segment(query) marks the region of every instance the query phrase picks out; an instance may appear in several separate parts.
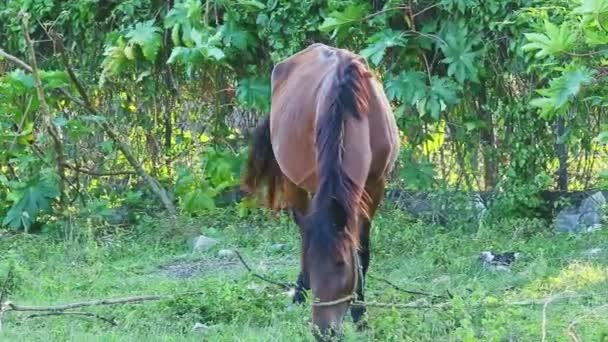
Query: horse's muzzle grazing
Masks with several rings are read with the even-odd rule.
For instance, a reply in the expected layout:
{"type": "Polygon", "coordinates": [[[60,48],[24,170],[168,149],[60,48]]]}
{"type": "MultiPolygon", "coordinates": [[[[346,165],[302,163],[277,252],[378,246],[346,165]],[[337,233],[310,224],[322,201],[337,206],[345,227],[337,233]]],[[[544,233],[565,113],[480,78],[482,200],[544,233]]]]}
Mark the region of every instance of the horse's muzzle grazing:
{"type": "Polygon", "coordinates": [[[339,305],[341,307],[325,308],[315,308],[313,314],[313,335],[317,341],[327,341],[339,339],[341,338],[343,333],[342,328],[342,322],[349,305],[347,303],[339,305]]]}

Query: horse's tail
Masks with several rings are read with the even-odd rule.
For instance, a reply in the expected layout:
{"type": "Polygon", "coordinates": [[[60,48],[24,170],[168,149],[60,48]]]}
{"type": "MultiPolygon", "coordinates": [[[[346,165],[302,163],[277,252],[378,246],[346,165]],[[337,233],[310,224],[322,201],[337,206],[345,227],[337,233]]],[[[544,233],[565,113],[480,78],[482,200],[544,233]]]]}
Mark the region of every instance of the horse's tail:
{"type": "Polygon", "coordinates": [[[331,219],[330,227],[335,225],[341,229],[345,228],[353,221],[360,210],[366,209],[359,207],[362,190],[346,173],[342,166],[343,155],[344,129],[345,121],[351,118],[360,119],[362,115],[366,115],[369,104],[370,91],[366,79],[372,76],[362,62],[354,58],[349,61],[340,65],[332,81],[332,85],[322,101],[319,110],[318,119],[316,125],[316,144],[319,185],[317,193],[313,200],[313,212],[311,218],[314,226],[321,225],[329,211],[331,219]]]}
{"type": "Polygon", "coordinates": [[[246,166],[246,171],[243,183],[245,191],[254,194],[258,191],[261,186],[267,185],[267,205],[271,208],[276,208],[276,199],[283,179],[283,175],[276,160],[272,147],[270,137],[270,117],[266,117],[255,130],[253,135],[254,137],[253,145],[250,150],[246,166]]]}

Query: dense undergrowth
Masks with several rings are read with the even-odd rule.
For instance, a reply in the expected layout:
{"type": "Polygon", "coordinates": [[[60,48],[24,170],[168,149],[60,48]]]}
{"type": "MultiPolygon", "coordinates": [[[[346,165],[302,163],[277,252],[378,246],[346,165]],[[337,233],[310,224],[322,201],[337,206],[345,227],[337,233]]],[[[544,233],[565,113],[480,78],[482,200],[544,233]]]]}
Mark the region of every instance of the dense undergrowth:
{"type": "MultiPolygon", "coordinates": [[[[309,307],[292,307],[290,297],[281,289],[252,277],[237,261],[217,257],[218,248],[237,248],[256,271],[278,280],[294,282],[298,269],[299,239],[289,216],[270,217],[261,212],[239,220],[234,208],[227,208],[214,215],[174,222],[163,218],[143,217],[135,227],[112,227],[84,221],[62,223],[63,231],[42,235],[3,235],[0,239],[0,274],[4,275],[12,264],[16,277],[10,289],[10,300],[22,305],[44,305],[110,297],[201,291],[201,295],[141,304],[95,307],[89,311],[115,319],[119,326],[113,327],[99,320],[66,316],[27,319],[27,314],[11,312],[7,315],[0,340],[13,341],[196,341],[262,341],[309,340],[309,307]],[[220,243],[209,251],[193,254],[187,240],[200,233],[219,239],[220,243]],[[209,326],[205,331],[192,331],[196,322],[209,326]],[[175,272],[180,268],[196,268],[197,272],[175,272]],[[283,249],[272,248],[277,244],[285,244],[283,249]]],[[[368,331],[356,332],[351,323],[346,325],[346,340],[431,341],[540,341],[544,329],[547,341],[568,341],[575,336],[582,341],[601,341],[608,333],[608,250],[608,229],[578,236],[553,233],[544,220],[506,219],[475,228],[457,224],[448,228],[416,222],[399,211],[385,209],[378,214],[373,231],[371,274],[385,278],[406,289],[453,296],[448,307],[422,310],[370,309],[368,331]],[[517,251],[523,255],[513,265],[511,271],[495,271],[485,268],[477,257],[482,250],[517,251]],[[568,299],[557,298],[546,306],[543,329],[543,303],[548,297],[574,296],[568,299]],[[533,304],[519,305],[515,303],[541,299],[533,304]]],[[[383,302],[411,302],[418,298],[391,288],[379,280],[368,279],[366,299],[383,302]]]]}

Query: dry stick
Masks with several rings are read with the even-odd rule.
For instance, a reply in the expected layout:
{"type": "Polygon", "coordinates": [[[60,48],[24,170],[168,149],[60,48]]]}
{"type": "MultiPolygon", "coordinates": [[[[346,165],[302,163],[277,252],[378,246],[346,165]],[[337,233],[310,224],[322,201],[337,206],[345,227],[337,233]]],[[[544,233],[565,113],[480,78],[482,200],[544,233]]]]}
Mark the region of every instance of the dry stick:
{"type": "Polygon", "coordinates": [[[11,303],[7,303],[10,311],[62,311],[84,307],[106,305],[112,305],[130,303],[139,303],[147,301],[154,301],[166,299],[172,299],[177,297],[201,294],[204,292],[188,292],[172,295],[146,295],[118,298],[114,298],[88,301],[48,306],[23,306],[11,303]]]}
{"type": "Polygon", "coordinates": [[[13,279],[13,266],[11,265],[8,270],[6,278],[0,290],[0,332],[2,329],[2,320],[5,313],[9,310],[8,303],[9,302],[5,303],[5,298],[7,297],[8,289],[13,279]]]}
{"type": "MultiPolygon", "coordinates": [[[[132,152],[129,145],[122,140],[107,121],[103,120],[98,123],[104,131],[116,145],[134,169],[137,174],[146,181],[151,189],[158,197],[170,215],[177,216],[177,211],[164,188],[151,176],[145,171],[132,152]]],[[[74,84],[83,101],[78,104],[82,104],[85,109],[98,116],[102,117],[92,104],[82,84],[78,79],[75,74],[68,58],[62,41],[58,35],[52,30],[49,35],[50,35],[62,56],[63,63],[73,84],[74,84]]]]}
{"type": "Polygon", "coordinates": [[[291,284],[275,281],[255,273],[245,261],[237,250],[233,250],[241,262],[244,266],[251,274],[252,275],[257,278],[267,282],[278,286],[286,290],[291,290],[294,286],[291,284]]]}
{"type": "Polygon", "coordinates": [[[52,122],[51,117],[52,117],[50,109],[46,101],[43,85],[39,75],[33,42],[29,34],[29,26],[28,22],[29,18],[29,13],[22,13],[22,29],[27,44],[32,75],[34,80],[40,107],[44,116],[43,121],[52,140],[56,155],[57,170],[59,175],[62,180],[59,185],[60,199],[60,203],[64,203],[65,199],[65,195],[63,179],[65,179],[64,161],[63,144],[62,140],[59,135],[60,133],[52,122]]]}
{"type": "Polygon", "coordinates": [[[68,311],[66,312],[60,311],[56,312],[50,312],[46,313],[34,314],[27,316],[26,319],[30,319],[40,317],[41,317],[68,315],[83,316],[96,318],[109,324],[115,327],[118,326],[114,319],[101,316],[94,313],[84,312],[74,312],[68,311]]]}
{"type": "Polygon", "coordinates": [[[9,61],[23,69],[29,72],[32,72],[32,68],[20,59],[6,52],[5,51],[4,49],[0,48],[0,56],[4,57],[5,58],[9,61]]]}
{"type": "Polygon", "coordinates": [[[64,166],[69,169],[92,176],[101,177],[109,176],[130,175],[136,175],[138,174],[134,171],[117,171],[99,172],[79,167],[69,164],[66,163],[64,166]]]}
{"type": "Polygon", "coordinates": [[[541,334],[541,342],[545,342],[546,341],[546,337],[547,331],[546,333],[547,317],[547,311],[548,305],[557,297],[551,297],[547,299],[543,305],[542,313],[541,334]]]}
{"type": "Polygon", "coordinates": [[[450,302],[446,302],[434,305],[428,304],[422,304],[417,301],[412,302],[408,303],[384,303],[372,301],[366,302],[355,301],[357,302],[351,303],[351,306],[360,307],[373,307],[382,308],[405,309],[437,309],[449,306],[450,302]]]}

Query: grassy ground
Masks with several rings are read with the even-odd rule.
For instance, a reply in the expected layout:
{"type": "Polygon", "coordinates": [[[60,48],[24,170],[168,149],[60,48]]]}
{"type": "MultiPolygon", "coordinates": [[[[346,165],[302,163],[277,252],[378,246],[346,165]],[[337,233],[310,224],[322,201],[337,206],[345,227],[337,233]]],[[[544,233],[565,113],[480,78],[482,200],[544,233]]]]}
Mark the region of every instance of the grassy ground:
{"type": "MultiPolygon", "coordinates": [[[[135,227],[121,229],[97,226],[94,222],[78,221],[61,225],[62,230],[35,236],[0,237],[0,277],[4,277],[10,263],[14,265],[16,276],[10,299],[20,305],[42,305],[132,295],[203,291],[201,295],[141,304],[97,307],[87,310],[117,320],[117,328],[91,318],[63,316],[27,319],[28,314],[9,312],[5,318],[0,341],[303,341],[309,340],[309,307],[293,307],[289,297],[282,290],[254,278],[237,262],[217,258],[218,248],[238,248],[256,271],[279,280],[294,281],[298,270],[298,235],[288,216],[273,218],[261,214],[241,220],[232,209],[212,216],[175,223],[160,219],[144,219],[135,227]],[[186,239],[201,233],[220,239],[221,243],[209,252],[192,255],[186,239]],[[191,330],[197,321],[210,327],[203,332],[191,330]],[[277,251],[270,247],[283,242],[287,248],[277,251]]],[[[481,227],[457,226],[449,229],[415,222],[397,211],[384,210],[377,217],[373,231],[371,273],[391,280],[404,288],[442,294],[448,291],[454,296],[450,306],[438,309],[420,310],[370,309],[369,330],[356,333],[348,317],[346,341],[388,340],[392,341],[539,341],[545,333],[545,341],[602,341],[608,334],[608,229],[579,236],[556,235],[541,221],[510,219],[481,227]],[[489,249],[500,251],[518,251],[523,254],[508,273],[486,270],[477,259],[478,252],[489,249]],[[512,305],[517,301],[528,301],[541,299],[531,305],[512,305]],[[557,298],[545,306],[541,303],[552,295],[557,298]],[[575,294],[575,298],[559,299],[575,294]]],[[[408,302],[417,298],[392,289],[378,280],[369,279],[367,285],[368,300],[408,302]]]]}

